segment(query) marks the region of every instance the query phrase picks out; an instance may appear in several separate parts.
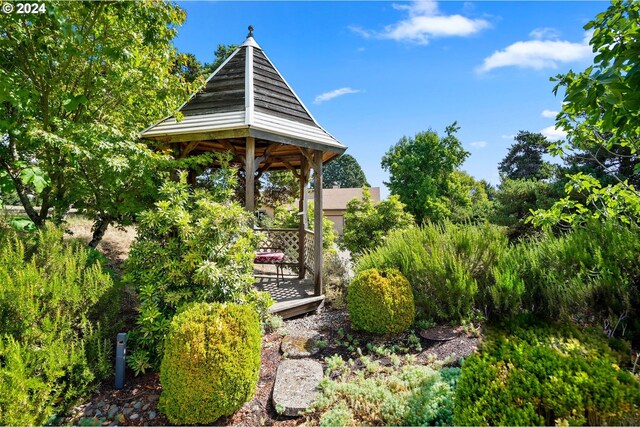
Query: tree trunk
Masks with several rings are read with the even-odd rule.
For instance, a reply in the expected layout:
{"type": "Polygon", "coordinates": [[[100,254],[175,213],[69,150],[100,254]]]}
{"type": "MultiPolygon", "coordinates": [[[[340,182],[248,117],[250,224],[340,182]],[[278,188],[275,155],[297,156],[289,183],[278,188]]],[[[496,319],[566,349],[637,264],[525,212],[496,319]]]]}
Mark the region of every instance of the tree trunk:
{"type": "Polygon", "coordinates": [[[111,221],[103,218],[98,218],[100,219],[96,220],[92,228],[93,232],[92,239],[88,245],[91,248],[95,249],[102,239],[111,221]]]}

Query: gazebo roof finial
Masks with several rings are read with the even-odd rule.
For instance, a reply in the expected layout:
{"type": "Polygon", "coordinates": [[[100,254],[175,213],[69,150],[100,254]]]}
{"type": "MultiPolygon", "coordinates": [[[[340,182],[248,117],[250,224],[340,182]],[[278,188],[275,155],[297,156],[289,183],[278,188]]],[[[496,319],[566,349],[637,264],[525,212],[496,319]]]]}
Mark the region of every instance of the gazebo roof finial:
{"type": "Polygon", "coordinates": [[[248,27],[249,32],[247,36],[248,37],[253,37],[254,26],[250,25],[248,27]]]}

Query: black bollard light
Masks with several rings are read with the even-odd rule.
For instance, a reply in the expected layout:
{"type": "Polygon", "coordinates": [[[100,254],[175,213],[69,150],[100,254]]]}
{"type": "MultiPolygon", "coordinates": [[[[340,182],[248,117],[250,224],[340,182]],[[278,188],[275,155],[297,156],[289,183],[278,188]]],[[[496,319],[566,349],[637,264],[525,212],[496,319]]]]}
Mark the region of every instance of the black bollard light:
{"type": "Polygon", "coordinates": [[[126,346],[127,334],[125,333],[118,333],[117,336],[116,357],[115,370],[115,389],[121,389],[124,387],[125,369],[126,346]]]}

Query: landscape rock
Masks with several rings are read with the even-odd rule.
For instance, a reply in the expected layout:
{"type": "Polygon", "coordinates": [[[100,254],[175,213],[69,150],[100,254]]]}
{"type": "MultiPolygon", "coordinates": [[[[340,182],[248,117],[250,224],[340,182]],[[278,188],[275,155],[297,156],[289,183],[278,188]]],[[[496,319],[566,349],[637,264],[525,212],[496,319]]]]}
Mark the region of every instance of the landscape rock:
{"type": "Polygon", "coordinates": [[[119,407],[116,405],[112,405],[109,410],[108,415],[109,418],[113,418],[119,411],[119,407]]]}
{"type": "Polygon", "coordinates": [[[285,360],[278,366],[273,392],[273,403],[278,413],[288,416],[298,416],[312,405],[316,398],[318,390],[318,386],[323,376],[322,366],[317,361],[306,359],[293,359],[289,360],[285,360]]]}
{"type": "Polygon", "coordinates": [[[305,358],[317,354],[320,349],[318,342],[322,337],[316,334],[310,335],[303,335],[297,334],[295,335],[290,335],[283,337],[281,344],[281,350],[284,355],[291,358],[305,358]]]}

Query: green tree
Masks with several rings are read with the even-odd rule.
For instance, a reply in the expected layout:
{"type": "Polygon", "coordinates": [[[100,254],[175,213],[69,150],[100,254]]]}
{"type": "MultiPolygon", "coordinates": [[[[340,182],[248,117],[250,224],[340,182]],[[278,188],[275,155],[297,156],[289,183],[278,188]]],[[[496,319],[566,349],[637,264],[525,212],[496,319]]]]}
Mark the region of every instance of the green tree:
{"type": "Polygon", "coordinates": [[[172,72],[178,59],[172,43],[179,25],[185,20],[185,13],[174,4],[161,2],[61,2],[46,2],[47,13],[30,15],[7,14],[0,22],[0,104],[2,119],[0,123],[0,181],[10,182],[28,216],[36,226],[42,226],[49,217],[58,222],[73,204],[96,221],[97,239],[105,224],[130,220],[126,212],[141,210],[142,193],[148,189],[146,173],[153,170],[154,155],[138,142],[138,132],[154,121],[164,117],[193,91],[194,85],[185,84],[184,78],[172,72]]]}
{"type": "Polygon", "coordinates": [[[464,150],[460,141],[455,135],[458,129],[456,122],[446,128],[444,137],[440,137],[434,130],[419,133],[413,138],[404,137],[383,156],[381,164],[383,169],[389,172],[390,176],[389,182],[385,182],[392,194],[398,195],[400,200],[420,224],[425,218],[436,222],[446,218],[451,214],[446,198],[447,189],[449,178],[452,172],[461,165],[470,153],[464,150]]]}
{"type": "Polygon", "coordinates": [[[261,204],[267,206],[275,208],[277,206],[293,202],[296,197],[299,197],[299,179],[294,176],[289,170],[268,172],[261,176],[259,187],[259,199],[261,204]]]}
{"type": "Polygon", "coordinates": [[[203,72],[206,77],[217,69],[237,48],[238,46],[234,44],[230,44],[226,45],[222,44],[218,44],[217,48],[214,54],[216,59],[211,63],[205,63],[203,66],[203,72]]]}
{"type": "Polygon", "coordinates": [[[466,172],[458,170],[454,170],[450,175],[444,198],[448,203],[448,208],[450,212],[449,219],[455,223],[477,223],[486,221],[492,212],[493,204],[489,199],[487,192],[488,183],[485,181],[477,181],[466,172]]]}
{"type": "Polygon", "coordinates": [[[547,153],[547,147],[549,143],[544,135],[538,133],[534,133],[526,131],[519,131],[514,138],[516,142],[510,147],[507,155],[503,158],[498,167],[502,179],[546,179],[551,177],[553,172],[553,168],[551,164],[543,160],[543,155],[547,153]]]}
{"type": "Polygon", "coordinates": [[[338,185],[342,188],[359,188],[369,186],[365,175],[356,159],[352,156],[348,154],[344,154],[335,160],[327,164],[323,171],[323,188],[331,188],[335,185],[338,185]]]}
{"type": "MultiPolygon", "coordinates": [[[[562,110],[557,119],[557,126],[567,131],[566,141],[553,145],[551,152],[563,156],[578,151],[593,153],[595,148],[615,153],[617,147],[624,147],[634,156],[640,146],[640,44],[638,37],[640,30],[640,2],[615,0],[609,8],[584,26],[585,30],[594,30],[590,43],[595,54],[593,64],[581,73],[570,72],[556,76],[553,80],[557,82],[554,93],[562,88],[565,92],[562,110]]],[[[588,174],[579,173],[571,177],[566,189],[568,196],[561,199],[549,210],[537,210],[533,220],[536,225],[550,225],[559,222],[572,223],[579,222],[590,216],[618,219],[627,222],[637,222],[640,211],[640,192],[626,178],[615,173],[611,174],[615,184],[604,185],[588,174]],[[577,201],[570,196],[580,191],[585,197],[585,203],[577,201]]],[[[624,157],[624,153],[617,153],[620,158],[624,157]]],[[[599,162],[595,155],[591,160],[599,162]]]]}
{"type": "Polygon", "coordinates": [[[535,234],[536,228],[527,221],[533,210],[548,209],[561,197],[562,189],[558,185],[540,180],[504,179],[501,183],[495,198],[494,211],[490,221],[496,224],[507,227],[507,234],[510,240],[514,240],[535,234]]]}
{"type": "Polygon", "coordinates": [[[406,228],[414,224],[413,216],[409,213],[404,211],[404,206],[397,195],[391,195],[388,200],[381,201],[377,206],[373,204],[369,187],[363,189],[362,199],[355,198],[348,202],[344,218],[344,232],[342,244],[353,256],[357,256],[380,245],[390,230],[406,228]]]}

